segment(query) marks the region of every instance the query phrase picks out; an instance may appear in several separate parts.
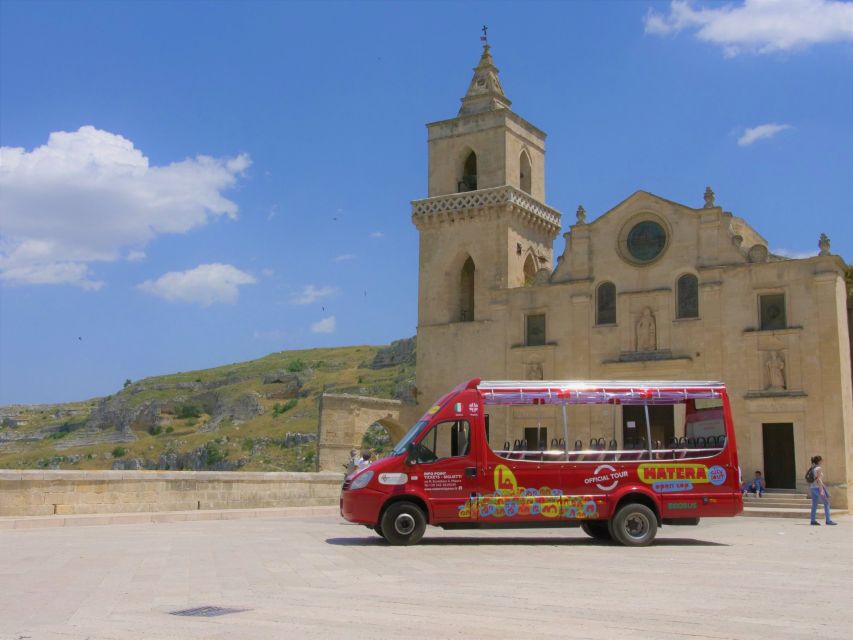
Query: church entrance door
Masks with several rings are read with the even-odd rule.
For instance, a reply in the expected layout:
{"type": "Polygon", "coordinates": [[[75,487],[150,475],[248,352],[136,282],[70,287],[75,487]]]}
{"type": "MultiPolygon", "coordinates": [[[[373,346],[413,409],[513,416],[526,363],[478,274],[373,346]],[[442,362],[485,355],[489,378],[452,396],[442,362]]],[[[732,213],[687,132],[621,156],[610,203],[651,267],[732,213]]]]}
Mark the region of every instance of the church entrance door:
{"type": "MultiPolygon", "coordinates": [[[[768,488],[796,488],[796,474],[793,427],[793,423],[763,423],[762,428],[764,472],[768,488]]],[[[751,477],[751,474],[744,473],[744,477],[751,477]]]]}

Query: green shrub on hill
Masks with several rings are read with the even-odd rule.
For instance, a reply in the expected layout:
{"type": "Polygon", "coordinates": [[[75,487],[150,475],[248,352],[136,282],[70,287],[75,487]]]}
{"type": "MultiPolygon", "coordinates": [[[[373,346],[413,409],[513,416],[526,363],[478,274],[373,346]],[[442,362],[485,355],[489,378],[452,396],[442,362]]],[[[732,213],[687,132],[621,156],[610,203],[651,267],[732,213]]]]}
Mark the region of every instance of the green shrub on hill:
{"type": "Polygon", "coordinates": [[[289,362],[286,368],[288,372],[295,373],[304,371],[307,367],[306,363],[300,358],[295,358],[289,362]]]}
{"type": "Polygon", "coordinates": [[[178,407],[176,413],[176,417],[180,419],[186,419],[199,418],[201,415],[201,410],[199,407],[189,404],[185,404],[178,407]]]}
{"type": "Polygon", "coordinates": [[[283,414],[292,409],[296,406],[298,401],[292,398],[283,403],[275,403],[272,410],[272,417],[277,417],[283,414]]]}

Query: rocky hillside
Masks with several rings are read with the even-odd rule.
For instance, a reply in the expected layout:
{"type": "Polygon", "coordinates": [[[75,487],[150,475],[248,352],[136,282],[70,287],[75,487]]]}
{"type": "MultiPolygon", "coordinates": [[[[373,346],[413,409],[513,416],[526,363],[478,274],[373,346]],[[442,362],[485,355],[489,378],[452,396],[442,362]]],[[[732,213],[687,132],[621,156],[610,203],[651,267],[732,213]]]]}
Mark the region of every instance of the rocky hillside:
{"type": "Polygon", "coordinates": [[[52,405],[17,405],[0,407],[0,468],[124,469],[309,470],[315,469],[319,398],[323,390],[410,400],[414,381],[415,343],[412,337],[384,347],[364,346],[279,352],[260,359],[209,369],[129,381],[116,394],[83,402],[52,405]]]}

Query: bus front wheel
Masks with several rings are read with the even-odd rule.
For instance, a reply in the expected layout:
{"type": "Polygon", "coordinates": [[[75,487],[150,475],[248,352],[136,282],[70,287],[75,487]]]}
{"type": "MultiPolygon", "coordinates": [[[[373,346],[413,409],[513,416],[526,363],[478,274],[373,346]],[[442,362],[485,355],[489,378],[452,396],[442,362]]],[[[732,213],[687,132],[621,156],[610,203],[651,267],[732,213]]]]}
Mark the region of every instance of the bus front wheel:
{"type": "Polygon", "coordinates": [[[381,528],[383,537],[392,545],[399,546],[417,544],[423,536],[426,528],[426,516],[419,506],[411,502],[401,501],[390,505],[385,511],[381,520],[381,528]]]}
{"type": "Polygon", "coordinates": [[[595,539],[604,541],[611,540],[611,537],[607,521],[601,520],[589,520],[581,523],[582,530],[589,536],[595,539]]]}
{"type": "Polygon", "coordinates": [[[622,545],[639,547],[648,545],[654,540],[657,529],[657,520],[653,511],[643,504],[635,503],[630,503],[623,506],[610,521],[609,528],[612,537],[622,545]]]}

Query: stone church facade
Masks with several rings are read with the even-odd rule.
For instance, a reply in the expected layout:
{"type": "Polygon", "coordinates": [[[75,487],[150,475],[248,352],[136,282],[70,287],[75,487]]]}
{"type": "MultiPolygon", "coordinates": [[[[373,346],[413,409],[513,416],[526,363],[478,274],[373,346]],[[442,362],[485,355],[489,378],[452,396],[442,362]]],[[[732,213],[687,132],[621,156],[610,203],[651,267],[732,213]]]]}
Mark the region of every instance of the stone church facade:
{"type": "MultiPolygon", "coordinates": [[[[830,253],[829,239],[821,236],[819,256],[794,260],[770,254],[767,241],[747,222],[720,207],[710,187],[696,208],[640,190],[590,222],[581,206],[566,234],[554,267],[554,243],[561,234],[561,214],[545,203],[545,133],[512,111],[487,44],[456,118],[428,124],[429,197],[412,202],[412,219],[420,234],[417,357],[418,406],[403,411],[403,419],[417,419],[434,400],[464,379],[670,379],[723,380],[728,386],[744,476],[763,470],[771,487],[804,487],[803,475],[811,455],[822,454],[837,506],[846,506],[853,493],[853,394],[844,260],[830,253]]],[[[532,423],[550,438],[562,428],[556,409],[520,407],[508,415],[491,417],[489,438],[493,449],[522,438],[532,423]]],[[[622,408],[571,407],[572,440],[611,436],[623,446],[630,423],[622,408]]],[[[665,424],[678,416],[657,416],[665,424]]]]}

